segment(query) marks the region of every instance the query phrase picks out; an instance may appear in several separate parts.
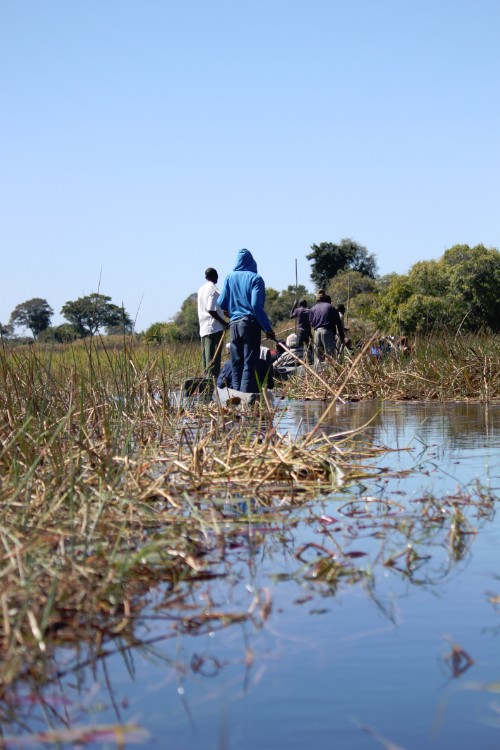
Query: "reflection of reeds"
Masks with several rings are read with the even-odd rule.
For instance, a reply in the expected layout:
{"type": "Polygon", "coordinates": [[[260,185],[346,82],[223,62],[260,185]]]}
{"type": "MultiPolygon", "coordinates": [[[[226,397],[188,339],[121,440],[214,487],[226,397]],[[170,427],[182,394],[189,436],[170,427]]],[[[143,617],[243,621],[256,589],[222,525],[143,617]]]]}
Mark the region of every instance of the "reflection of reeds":
{"type": "MultiPolygon", "coordinates": [[[[460,337],[448,336],[433,337],[417,341],[410,356],[393,351],[380,359],[373,358],[368,350],[351,374],[342,394],[345,399],[357,400],[371,398],[379,398],[391,400],[470,400],[488,402],[500,398],[500,340],[499,336],[469,335],[460,337]]],[[[312,398],[328,398],[328,390],[307,372],[304,376],[292,376],[283,386],[283,392],[289,397],[312,398]]],[[[355,358],[354,354],[346,357],[345,366],[334,360],[321,372],[321,376],[332,390],[342,383],[350,363],[355,358]]]]}
{"type": "MultiPolygon", "coordinates": [[[[194,606],[192,592],[214,578],[230,578],[231,563],[240,550],[265,544],[270,530],[285,546],[298,508],[326,493],[342,498],[340,513],[347,521],[349,540],[368,528],[384,541],[376,559],[413,582],[431,581],[433,573],[426,574],[429,539],[447,551],[447,559],[436,566],[442,576],[469,551],[471,527],[465,516],[466,500],[422,501],[411,517],[392,502],[365,498],[362,507],[341,494],[349,484],[383,473],[375,461],[382,452],[358,434],[329,437],[314,431],[294,439],[276,430],[277,415],[267,408],[229,408],[201,399],[182,399],[174,393],[194,366],[190,353],[140,349],[109,350],[90,344],[58,351],[0,349],[0,499],[3,511],[0,526],[0,682],[4,687],[22,677],[40,681],[59,673],[51,658],[57,645],[87,646],[95,657],[105,654],[114,640],[131,647],[137,644],[136,627],[146,611],[169,622],[169,635],[207,632],[245,621],[262,628],[273,606],[268,592],[256,590],[250,605],[221,606],[205,597],[202,605],[194,606]],[[151,590],[158,592],[152,607],[151,590]]],[[[323,586],[331,594],[340,585],[365,581],[369,574],[358,563],[368,552],[343,548],[334,525],[322,528],[323,543],[290,555],[300,568],[290,574],[309,586],[323,586]]],[[[476,506],[484,517],[490,511],[491,498],[485,498],[476,506]]]]}
{"type": "MultiPolygon", "coordinates": [[[[306,444],[278,434],[269,409],[232,409],[194,399],[179,399],[174,392],[191,368],[191,360],[159,350],[109,350],[91,343],[61,351],[42,351],[37,348],[0,350],[0,455],[2,519],[0,526],[1,559],[0,632],[2,657],[0,681],[10,683],[20,675],[41,673],[54,644],[88,642],[100,646],[117,635],[133,642],[134,624],[149,595],[150,587],[160,585],[182,598],[179,588],[219,575],[237,526],[227,528],[227,511],[251,496],[256,507],[272,509],[276,501],[292,504],[332,490],[359,473],[360,444],[337,439],[334,447],[324,435],[306,444]]],[[[180,619],[176,626],[191,630],[237,622],[267,611],[264,605],[252,611],[209,611],[180,619]]],[[[264,527],[271,516],[258,522],[264,527]]],[[[363,458],[372,449],[363,447],[363,458]]]]}

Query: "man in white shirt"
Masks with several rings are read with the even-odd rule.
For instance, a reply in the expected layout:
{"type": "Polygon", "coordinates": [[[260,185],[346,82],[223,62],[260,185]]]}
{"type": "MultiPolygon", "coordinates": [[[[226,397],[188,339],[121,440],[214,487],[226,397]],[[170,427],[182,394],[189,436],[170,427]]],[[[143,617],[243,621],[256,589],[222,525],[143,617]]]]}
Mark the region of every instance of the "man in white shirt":
{"type": "Polygon", "coordinates": [[[197,297],[202,353],[202,364],[206,377],[215,377],[219,376],[221,365],[221,354],[222,346],[219,345],[223,336],[229,325],[224,318],[224,313],[218,304],[219,291],[216,286],[218,279],[218,272],[213,268],[209,267],[205,272],[206,282],[199,288],[197,297]]]}

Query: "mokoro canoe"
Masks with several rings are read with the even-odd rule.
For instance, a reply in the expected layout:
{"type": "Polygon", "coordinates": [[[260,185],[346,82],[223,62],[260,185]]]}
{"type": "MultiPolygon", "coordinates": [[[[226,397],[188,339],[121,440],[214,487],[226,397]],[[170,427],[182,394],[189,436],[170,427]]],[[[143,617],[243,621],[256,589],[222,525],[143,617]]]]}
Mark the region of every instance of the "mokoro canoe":
{"type": "Polygon", "coordinates": [[[213,389],[213,380],[209,378],[203,377],[193,377],[188,379],[184,382],[184,386],[183,390],[185,395],[190,396],[198,395],[204,393],[213,389]]]}
{"type": "Polygon", "coordinates": [[[248,393],[229,388],[219,388],[218,386],[213,396],[222,404],[230,403],[247,405],[262,401],[261,400],[270,402],[272,399],[272,393],[268,388],[264,392],[252,393],[248,393]]]}

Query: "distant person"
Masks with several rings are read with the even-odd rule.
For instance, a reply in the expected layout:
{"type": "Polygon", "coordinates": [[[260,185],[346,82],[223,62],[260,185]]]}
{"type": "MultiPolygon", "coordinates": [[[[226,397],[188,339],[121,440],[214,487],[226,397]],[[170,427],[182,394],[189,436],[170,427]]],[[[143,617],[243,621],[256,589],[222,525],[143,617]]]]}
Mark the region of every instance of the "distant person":
{"type": "Polygon", "coordinates": [[[320,362],[324,361],[325,355],[334,358],[336,351],[336,333],[343,345],[345,337],[344,331],[339,314],[335,308],[331,305],[330,298],[321,288],[316,295],[316,304],[310,309],[310,317],[311,325],[314,331],[313,337],[314,349],[314,364],[317,366],[320,362]]]}
{"type": "Polygon", "coordinates": [[[297,362],[297,358],[303,360],[304,356],[304,347],[299,342],[299,338],[297,334],[291,333],[286,340],[286,346],[289,352],[285,351],[274,361],[274,368],[287,367],[285,368],[294,367],[301,364],[297,362]]]}
{"type": "Polygon", "coordinates": [[[261,331],[263,330],[268,338],[275,340],[275,335],[270,322],[264,310],[265,298],[265,285],[263,279],[257,272],[257,265],[250,251],[245,248],[238,252],[234,269],[225,279],[220,293],[218,302],[221,308],[229,312],[232,373],[232,388],[247,393],[256,393],[258,389],[256,372],[260,353],[261,331]]]}
{"type": "Polygon", "coordinates": [[[219,291],[216,286],[218,279],[218,273],[214,268],[210,267],[205,270],[205,282],[198,291],[197,298],[199,325],[202,353],[202,364],[204,372],[207,377],[217,377],[220,371],[221,363],[221,348],[220,343],[225,331],[229,326],[224,317],[223,311],[218,303],[219,291]]]}
{"type": "Polygon", "coordinates": [[[398,351],[405,356],[410,356],[412,352],[412,347],[408,337],[407,336],[403,336],[399,338],[397,346],[398,351]]]}
{"type": "MultiPolygon", "coordinates": [[[[346,331],[344,318],[346,309],[344,304],[340,303],[336,308],[339,315],[342,326],[344,333],[344,340],[346,331]]],[[[337,351],[340,359],[343,357],[344,348],[346,345],[348,349],[347,339],[343,341],[345,342],[341,342],[340,337],[338,337],[338,341],[336,338],[337,351]]]]}
{"type": "Polygon", "coordinates": [[[389,342],[385,337],[381,337],[374,340],[370,348],[370,353],[372,357],[376,360],[382,360],[385,356],[391,352],[391,346],[389,342]]]}
{"type": "Polygon", "coordinates": [[[312,337],[310,318],[310,310],[306,299],[301,299],[295,301],[291,311],[290,318],[296,320],[297,326],[296,333],[298,337],[299,345],[304,346],[309,345],[312,337]]]}
{"type": "MultiPolygon", "coordinates": [[[[260,350],[260,355],[257,363],[256,374],[256,378],[260,386],[271,389],[274,387],[273,368],[273,364],[270,349],[261,345],[260,350]]],[[[230,343],[227,343],[226,348],[229,357],[223,365],[217,380],[217,386],[220,388],[233,388],[232,383],[232,365],[230,355],[230,343]]]]}
{"type": "Polygon", "coordinates": [[[226,343],[226,350],[228,357],[224,363],[221,370],[216,382],[218,388],[232,388],[232,367],[230,355],[230,343],[226,343]]]}

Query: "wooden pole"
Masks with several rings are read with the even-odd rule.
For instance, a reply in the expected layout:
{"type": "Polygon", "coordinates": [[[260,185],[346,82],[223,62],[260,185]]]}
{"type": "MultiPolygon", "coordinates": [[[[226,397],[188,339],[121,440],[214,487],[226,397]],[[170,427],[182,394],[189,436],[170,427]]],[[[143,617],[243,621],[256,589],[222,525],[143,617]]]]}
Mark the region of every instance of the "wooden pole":
{"type": "MultiPolygon", "coordinates": [[[[298,287],[298,280],[297,263],[297,259],[295,259],[295,300],[297,303],[298,287]]],[[[295,333],[297,333],[297,317],[295,317],[295,323],[294,330],[295,328],[295,333]]]]}

